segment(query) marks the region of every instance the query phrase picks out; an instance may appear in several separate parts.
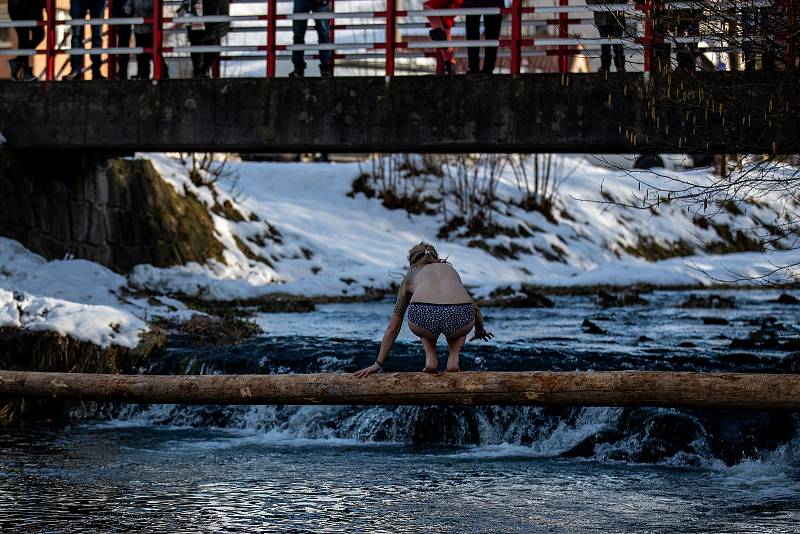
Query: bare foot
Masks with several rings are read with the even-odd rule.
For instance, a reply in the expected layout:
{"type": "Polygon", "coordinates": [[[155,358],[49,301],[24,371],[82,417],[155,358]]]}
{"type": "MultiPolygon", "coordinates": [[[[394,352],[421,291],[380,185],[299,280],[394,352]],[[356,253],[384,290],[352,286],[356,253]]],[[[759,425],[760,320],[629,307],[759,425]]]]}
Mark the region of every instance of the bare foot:
{"type": "Polygon", "coordinates": [[[460,368],[458,366],[454,367],[449,367],[448,365],[447,372],[460,372],[460,368]]]}
{"type": "Polygon", "coordinates": [[[438,374],[438,370],[435,368],[425,367],[423,370],[424,373],[434,374],[438,374]]]}

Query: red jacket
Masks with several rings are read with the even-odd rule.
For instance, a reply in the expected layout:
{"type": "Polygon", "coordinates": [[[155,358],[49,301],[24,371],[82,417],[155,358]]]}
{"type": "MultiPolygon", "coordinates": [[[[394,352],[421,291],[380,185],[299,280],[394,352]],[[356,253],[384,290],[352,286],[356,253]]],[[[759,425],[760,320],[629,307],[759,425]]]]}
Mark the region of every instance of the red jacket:
{"type": "MultiPolygon", "coordinates": [[[[463,0],[428,0],[424,3],[424,7],[430,9],[456,9],[461,7],[463,3],[463,0]]],[[[455,23],[455,16],[442,16],[443,22],[446,28],[452,28],[455,23]]]]}

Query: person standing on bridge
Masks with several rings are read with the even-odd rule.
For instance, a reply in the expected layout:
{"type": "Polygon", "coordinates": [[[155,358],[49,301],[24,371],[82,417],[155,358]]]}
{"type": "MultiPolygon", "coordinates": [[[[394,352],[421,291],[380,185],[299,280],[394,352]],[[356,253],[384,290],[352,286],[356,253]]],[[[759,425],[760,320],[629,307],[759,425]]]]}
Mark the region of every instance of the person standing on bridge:
{"type": "MultiPolygon", "coordinates": [[[[605,6],[617,3],[625,3],[614,0],[586,0],[588,5],[603,6],[602,10],[594,11],[594,21],[601,38],[608,38],[621,39],[625,33],[626,24],[625,19],[624,12],[618,11],[612,11],[605,7],[605,6]]],[[[601,46],[601,65],[597,73],[609,73],[612,61],[612,48],[613,50],[613,61],[617,72],[625,72],[625,57],[623,44],[607,44],[603,43],[601,46]]]]}
{"type": "MultiPolygon", "coordinates": [[[[45,0],[11,0],[8,5],[9,16],[13,21],[28,20],[42,21],[45,7],[45,0]]],[[[41,25],[31,28],[15,28],[18,38],[18,49],[23,50],[33,50],[44,40],[44,29],[41,25]]],[[[33,73],[27,57],[18,57],[9,60],[10,79],[14,81],[33,81],[37,80],[33,73]]]]}
{"type": "MultiPolygon", "coordinates": [[[[70,17],[74,20],[83,20],[88,12],[91,19],[103,19],[106,0],[71,0],[70,17]]],[[[84,54],[70,55],[71,72],[63,79],[70,80],[81,80],[84,76],[84,54]]],[[[84,25],[72,26],[71,50],[82,50],[84,46],[84,25]]],[[[91,25],[91,44],[94,51],[102,48],[102,36],[103,30],[101,25],[91,25]]],[[[102,58],[100,54],[92,54],[91,59],[92,80],[104,79],[101,72],[102,58]]]]}
{"type": "MultiPolygon", "coordinates": [[[[311,13],[331,13],[330,0],[294,0],[293,9],[293,14],[307,15],[311,13]]],[[[330,44],[331,40],[331,20],[327,18],[315,18],[314,23],[320,45],[330,44]]],[[[333,77],[333,50],[319,50],[320,62],[320,77],[333,77]]],[[[306,65],[303,50],[292,50],[292,59],[294,69],[288,76],[296,79],[304,77],[306,65]]],[[[302,19],[294,19],[292,23],[293,31],[293,45],[305,45],[305,36],[308,24],[308,19],[302,19]]]]}
{"type": "MultiPolygon", "coordinates": [[[[480,40],[480,32],[481,16],[484,21],[484,39],[489,40],[497,40],[501,34],[502,14],[466,15],[466,40],[480,40]]],[[[498,47],[485,47],[483,69],[480,68],[480,49],[476,47],[468,47],[468,74],[492,74],[495,67],[498,47]]],[[[463,0],[463,8],[496,8],[501,9],[505,6],[503,0],[463,0]]]]}
{"type": "MultiPolygon", "coordinates": [[[[429,33],[432,40],[437,42],[446,41],[451,41],[451,30],[455,23],[455,15],[449,15],[441,16],[439,15],[428,16],[430,24],[432,28],[429,33]]],[[[451,46],[446,48],[436,48],[435,55],[437,62],[436,73],[449,75],[456,74],[454,50],[451,46]]],[[[423,4],[424,10],[456,9],[462,6],[463,0],[428,0],[423,4]]]]}
{"type": "MultiPolygon", "coordinates": [[[[231,23],[227,21],[219,21],[215,22],[200,22],[188,25],[188,39],[191,46],[220,47],[223,39],[230,30],[231,23]]],[[[184,0],[182,8],[183,12],[199,16],[228,16],[230,12],[230,0],[184,0]]],[[[193,78],[210,78],[213,69],[218,69],[221,55],[220,50],[204,52],[191,52],[191,58],[193,69],[193,78]]]]}
{"type": "Polygon", "coordinates": [[[460,352],[468,333],[475,327],[474,339],[490,340],[494,335],[485,330],[480,309],[465,288],[457,272],[447,260],[440,260],[437,252],[431,244],[419,243],[410,249],[408,255],[409,269],[400,285],[392,316],[383,338],[378,356],[375,363],[354,373],[356,377],[362,378],[381,371],[391,348],[400,331],[405,313],[408,309],[408,322],[410,330],[421,339],[427,357],[423,372],[436,373],[438,368],[436,352],[436,340],[444,333],[449,349],[446,371],[455,372],[460,370],[459,364],[460,352]]]}

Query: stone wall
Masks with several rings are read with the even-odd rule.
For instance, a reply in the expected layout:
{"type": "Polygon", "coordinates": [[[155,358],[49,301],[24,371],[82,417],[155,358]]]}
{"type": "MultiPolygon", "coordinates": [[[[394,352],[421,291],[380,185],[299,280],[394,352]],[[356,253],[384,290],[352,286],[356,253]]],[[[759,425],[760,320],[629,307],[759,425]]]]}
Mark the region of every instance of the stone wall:
{"type": "Polygon", "coordinates": [[[49,259],[61,259],[68,255],[97,262],[121,273],[127,272],[136,264],[147,263],[162,267],[221,257],[223,247],[214,234],[213,223],[205,207],[194,198],[177,194],[172,187],[162,180],[149,161],[133,159],[108,159],[58,151],[16,152],[0,149],[0,236],[15,239],[31,250],[49,259]]]}

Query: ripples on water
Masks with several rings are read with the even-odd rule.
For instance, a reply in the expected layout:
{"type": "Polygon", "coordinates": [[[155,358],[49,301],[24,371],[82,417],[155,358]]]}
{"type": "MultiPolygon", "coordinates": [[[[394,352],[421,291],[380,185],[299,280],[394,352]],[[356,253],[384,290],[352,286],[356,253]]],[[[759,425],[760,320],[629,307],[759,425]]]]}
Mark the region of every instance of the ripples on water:
{"type": "MultiPolygon", "coordinates": [[[[569,530],[652,531],[683,530],[796,531],[800,512],[800,452],[796,416],[731,412],[590,408],[547,410],[537,408],[295,407],[225,407],[129,406],[112,410],[113,418],[58,430],[40,427],[0,432],[0,529],[33,531],[118,530],[179,531],[213,530],[286,531],[494,531],[569,530]]],[[[739,306],[733,310],[686,310],[674,307],[686,294],[661,292],[645,296],[652,301],[649,307],[598,310],[590,298],[562,297],[551,310],[488,310],[487,319],[500,340],[496,343],[467,345],[462,369],[645,369],[787,371],[787,352],[730,350],[722,336],[742,338],[759,327],[753,321],[770,315],[783,325],[781,340],[798,335],[798,310],[773,304],[775,291],[734,292],[739,306]],[[588,317],[610,332],[607,336],[585,335],[579,325],[588,317]],[[726,317],[730,325],[702,325],[704,316],[726,317]],[[654,341],[638,341],[643,334],[654,341]]],[[[235,347],[201,350],[180,344],[152,364],[151,372],[294,372],[354,370],[374,359],[391,304],[325,305],[311,315],[276,314],[258,318],[268,335],[235,347]]],[[[390,359],[394,370],[417,370],[423,363],[422,351],[405,330],[390,359]]],[[[83,413],[97,413],[90,405],[83,413]]]]}

